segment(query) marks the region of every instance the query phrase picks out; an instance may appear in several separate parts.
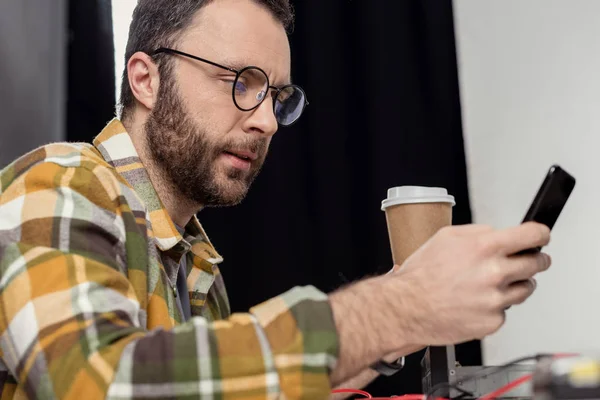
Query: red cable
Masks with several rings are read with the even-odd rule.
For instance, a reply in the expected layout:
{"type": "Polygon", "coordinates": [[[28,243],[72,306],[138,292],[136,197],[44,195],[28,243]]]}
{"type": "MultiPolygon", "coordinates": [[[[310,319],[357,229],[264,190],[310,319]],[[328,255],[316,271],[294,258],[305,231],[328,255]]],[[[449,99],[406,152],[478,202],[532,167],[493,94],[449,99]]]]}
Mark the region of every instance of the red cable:
{"type": "Polygon", "coordinates": [[[345,393],[360,394],[368,398],[372,398],[372,397],[368,392],[356,389],[336,389],[331,391],[332,394],[339,393],[345,393]]]}
{"type": "MultiPolygon", "coordinates": [[[[405,395],[389,397],[382,397],[377,399],[382,399],[405,400],[422,400],[426,397],[421,394],[407,394],[405,395]]],[[[367,392],[361,390],[353,389],[336,389],[331,391],[332,394],[339,393],[346,393],[359,394],[363,395],[368,398],[372,398],[372,396],[367,392]]],[[[444,398],[437,398],[434,400],[449,400],[444,398]]]]}
{"type": "MultiPolygon", "coordinates": [[[[492,392],[483,396],[478,400],[491,400],[496,398],[511,390],[532,379],[533,374],[529,374],[523,376],[492,392]]],[[[578,356],[578,353],[558,353],[553,355],[553,358],[566,358],[571,357],[578,356]]]]}
{"type": "Polygon", "coordinates": [[[488,400],[495,399],[505,393],[511,390],[532,379],[532,374],[527,374],[492,392],[480,398],[479,400],[488,400]]]}
{"type": "MultiPolygon", "coordinates": [[[[532,379],[532,374],[527,374],[490,393],[483,396],[478,400],[490,400],[494,399],[532,379]]],[[[339,393],[345,393],[360,394],[368,398],[373,398],[368,392],[355,389],[336,389],[331,392],[332,394],[339,393]]],[[[409,394],[401,396],[393,396],[394,400],[423,400],[426,396],[417,394],[409,394]]],[[[553,358],[561,358],[577,356],[579,355],[575,353],[556,353],[553,358]]],[[[434,400],[448,400],[443,398],[437,398],[434,400]]]]}

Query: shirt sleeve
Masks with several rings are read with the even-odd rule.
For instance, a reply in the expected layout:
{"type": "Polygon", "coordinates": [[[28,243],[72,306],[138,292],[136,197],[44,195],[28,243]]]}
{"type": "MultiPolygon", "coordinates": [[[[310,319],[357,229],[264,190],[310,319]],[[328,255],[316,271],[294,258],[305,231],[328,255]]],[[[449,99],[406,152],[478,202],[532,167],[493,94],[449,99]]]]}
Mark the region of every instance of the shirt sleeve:
{"type": "Polygon", "coordinates": [[[173,329],[155,329],[151,331],[140,325],[140,302],[126,272],[128,268],[125,240],[136,219],[124,202],[118,183],[110,182],[106,173],[91,168],[59,166],[51,163],[41,163],[22,174],[0,193],[0,356],[2,362],[17,382],[16,393],[32,398],[91,399],[207,398],[288,399],[326,398],[330,392],[329,374],[336,361],[338,345],[334,322],[327,296],[313,287],[298,287],[251,309],[248,313],[234,314],[226,320],[210,322],[197,316],[173,329]]]}

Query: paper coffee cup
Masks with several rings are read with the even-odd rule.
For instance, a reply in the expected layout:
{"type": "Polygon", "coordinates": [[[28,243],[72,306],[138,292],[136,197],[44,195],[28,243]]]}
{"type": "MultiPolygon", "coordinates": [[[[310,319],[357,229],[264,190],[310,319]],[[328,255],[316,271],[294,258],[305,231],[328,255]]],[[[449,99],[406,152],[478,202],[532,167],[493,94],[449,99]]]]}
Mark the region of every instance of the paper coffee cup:
{"type": "Polygon", "coordinates": [[[427,241],[440,229],[452,224],[452,207],[456,204],[453,196],[449,195],[447,190],[443,188],[415,186],[402,186],[388,189],[387,198],[382,203],[381,209],[385,211],[393,260],[396,266],[402,265],[407,258],[427,241]]]}

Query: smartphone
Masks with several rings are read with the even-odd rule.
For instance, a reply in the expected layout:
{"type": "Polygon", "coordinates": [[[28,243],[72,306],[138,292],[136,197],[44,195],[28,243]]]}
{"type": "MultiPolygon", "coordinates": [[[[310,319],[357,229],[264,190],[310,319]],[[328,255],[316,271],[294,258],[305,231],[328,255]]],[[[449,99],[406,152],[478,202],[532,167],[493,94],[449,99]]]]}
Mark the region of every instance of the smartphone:
{"type": "MultiPolygon", "coordinates": [[[[525,216],[522,222],[534,221],[545,225],[552,229],[556,222],[575,186],[576,181],[574,177],[557,165],[553,165],[549,170],[530,207],[525,216]]],[[[520,254],[535,252],[539,252],[542,248],[537,248],[521,252],[520,254]]]]}

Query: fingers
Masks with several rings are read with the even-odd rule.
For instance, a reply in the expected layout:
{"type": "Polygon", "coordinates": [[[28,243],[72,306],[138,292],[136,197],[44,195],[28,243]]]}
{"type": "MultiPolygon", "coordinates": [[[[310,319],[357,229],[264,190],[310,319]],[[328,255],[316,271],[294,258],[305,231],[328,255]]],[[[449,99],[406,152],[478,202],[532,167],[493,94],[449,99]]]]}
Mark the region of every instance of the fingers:
{"type": "Polygon", "coordinates": [[[452,226],[456,234],[461,235],[472,235],[485,234],[493,232],[495,230],[491,226],[474,224],[466,224],[464,225],[456,225],[452,226]]]}
{"type": "Polygon", "coordinates": [[[531,254],[511,257],[500,267],[505,269],[504,274],[504,284],[510,284],[514,282],[526,280],[533,277],[537,273],[547,270],[551,264],[551,260],[550,256],[544,253],[539,253],[535,254],[531,254]]]}
{"type": "Polygon", "coordinates": [[[531,278],[526,280],[513,283],[504,291],[504,295],[505,303],[502,305],[505,309],[513,305],[521,304],[530,297],[535,290],[537,286],[535,279],[531,278]]]}
{"type": "Polygon", "coordinates": [[[532,222],[528,222],[521,225],[503,230],[492,232],[489,238],[493,248],[503,255],[512,255],[528,249],[546,246],[550,240],[550,229],[546,226],[542,224],[532,222]]]}

